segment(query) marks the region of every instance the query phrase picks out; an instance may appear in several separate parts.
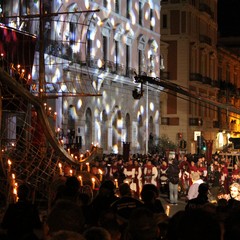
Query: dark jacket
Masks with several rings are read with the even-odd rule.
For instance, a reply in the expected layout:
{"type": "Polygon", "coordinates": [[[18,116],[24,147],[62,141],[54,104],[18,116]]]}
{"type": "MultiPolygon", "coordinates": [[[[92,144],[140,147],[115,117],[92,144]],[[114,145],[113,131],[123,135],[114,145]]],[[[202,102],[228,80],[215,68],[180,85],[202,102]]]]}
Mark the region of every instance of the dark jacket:
{"type": "Polygon", "coordinates": [[[174,159],[172,163],[170,163],[168,168],[167,171],[166,171],[169,182],[171,182],[173,184],[178,184],[179,182],[179,172],[180,172],[178,164],[178,160],[174,159]]]}

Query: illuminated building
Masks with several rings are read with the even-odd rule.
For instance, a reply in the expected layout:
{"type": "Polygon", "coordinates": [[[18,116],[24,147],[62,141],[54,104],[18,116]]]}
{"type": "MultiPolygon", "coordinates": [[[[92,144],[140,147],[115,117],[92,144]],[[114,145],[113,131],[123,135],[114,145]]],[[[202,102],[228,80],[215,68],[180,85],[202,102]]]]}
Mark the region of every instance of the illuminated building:
{"type": "MultiPolygon", "coordinates": [[[[43,19],[45,76],[43,87],[43,93],[47,95],[46,102],[56,114],[55,128],[57,133],[59,128],[67,138],[73,138],[81,145],[83,150],[88,150],[92,143],[98,143],[106,153],[117,152],[122,153],[123,142],[131,142],[131,153],[138,152],[142,153],[146,152],[147,136],[151,133],[157,137],[163,134],[167,135],[175,144],[186,139],[186,152],[196,153],[197,143],[197,136],[199,132],[207,140],[213,140],[213,152],[228,143],[228,135],[238,135],[238,124],[237,114],[228,114],[228,111],[209,103],[183,96],[173,91],[152,86],[144,87],[142,97],[135,89],[140,87],[133,82],[135,73],[159,78],[178,84],[197,96],[204,97],[223,104],[231,103],[238,107],[237,91],[235,95],[227,94],[225,98],[221,97],[220,80],[232,83],[238,90],[239,78],[239,60],[231,53],[223,49],[217,48],[217,0],[195,1],[171,0],[153,1],[141,0],[117,0],[47,1],[43,0],[42,18],[39,17],[40,0],[23,1],[21,8],[16,0],[4,2],[0,0],[1,10],[6,16],[14,16],[2,19],[7,25],[39,35],[39,20],[43,19]],[[24,18],[28,13],[32,17],[24,18]],[[178,139],[179,133],[182,135],[182,139],[178,139]],[[135,100],[133,93],[137,95],[135,100]]],[[[32,92],[36,94],[40,92],[39,81],[39,60],[41,56],[37,50],[33,72],[33,83],[32,92]]]]}
{"type": "Polygon", "coordinates": [[[160,75],[160,1],[155,0],[149,1],[142,0],[118,1],[107,0],[99,1],[86,0],[78,1],[47,1],[33,0],[31,1],[23,1],[21,7],[17,1],[8,1],[8,3],[1,3],[1,7],[6,15],[14,17],[4,19],[6,24],[37,34],[40,40],[44,38],[35,56],[35,64],[33,68],[33,94],[40,92],[46,97],[46,104],[51,106],[51,111],[55,113],[55,129],[61,129],[68,140],[78,138],[83,150],[88,149],[92,143],[98,143],[106,153],[122,153],[123,142],[131,142],[131,153],[138,152],[144,153],[148,134],[152,133],[159,137],[159,117],[160,111],[159,90],[148,86],[148,90],[144,89],[144,94],[139,100],[133,99],[132,92],[137,86],[133,81],[134,74],[146,74],[154,77],[160,75]],[[42,68],[40,51],[42,46],[45,53],[44,58],[45,68],[42,68]],[[39,84],[44,70],[43,85],[39,84]],[[43,31],[41,32],[40,20],[42,20],[43,31]],[[28,19],[23,17],[29,15],[28,19]],[[24,16],[21,18],[15,16],[24,16]]]}

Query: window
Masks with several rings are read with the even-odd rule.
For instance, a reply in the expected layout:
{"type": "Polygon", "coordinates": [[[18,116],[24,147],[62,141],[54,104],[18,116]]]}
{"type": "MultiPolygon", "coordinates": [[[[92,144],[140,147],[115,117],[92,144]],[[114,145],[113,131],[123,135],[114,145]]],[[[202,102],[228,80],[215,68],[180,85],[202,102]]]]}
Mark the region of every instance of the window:
{"type": "Polygon", "coordinates": [[[29,14],[30,9],[29,5],[30,7],[29,0],[24,0],[21,5],[20,10],[21,12],[20,13],[21,15],[25,15],[29,14]]]}
{"type": "Polygon", "coordinates": [[[112,27],[111,23],[109,19],[107,19],[104,23],[102,30],[102,36],[103,36],[102,40],[102,44],[103,48],[102,47],[103,59],[103,64],[106,68],[106,64],[108,60],[109,50],[109,39],[111,34],[112,28],[112,27]]]}
{"type": "Polygon", "coordinates": [[[71,45],[75,43],[76,41],[76,23],[74,22],[70,22],[69,25],[70,23],[69,27],[70,37],[69,35],[70,39],[69,40],[71,45]]]}
{"type": "Polygon", "coordinates": [[[103,36],[103,55],[104,67],[105,65],[107,60],[108,52],[108,38],[105,36],[103,36]]]}
{"type": "Polygon", "coordinates": [[[92,44],[93,42],[91,38],[91,32],[90,29],[87,33],[87,56],[90,60],[92,49],[92,44]]]}
{"type": "Polygon", "coordinates": [[[155,24],[154,21],[155,20],[154,17],[154,13],[153,9],[150,9],[150,30],[154,31],[153,30],[153,28],[155,24]]]}
{"type": "Polygon", "coordinates": [[[116,72],[118,70],[119,56],[119,42],[115,40],[115,59],[114,60],[116,68],[116,72]]]}
{"type": "Polygon", "coordinates": [[[119,4],[119,0],[115,0],[115,11],[116,13],[120,13],[119,9],[120,10],[119,4]]]}
{"type": "Polygon", "coordinates": [[[142,12],[143,14],[142,7],[142,3],[143,2],[139,1],[139,25],[143,26],[142,25],[142,14],[143,16],[142,12]]]}
{"type": "Polygon", "coordinates": [[[107,8],[108,0],[103,0],[103,5],[106,9],[107,8]]]}
{"type": "Polygon", "coordinates": [[[126,45],[126,76],[130,75],[129,74],[129,67],[130,53],[130,46],[126,45]]]}
{"type": "Polygon", "coordinates": [[[167,28],[167,16],[168,15],[164,14],[162,16],[162,28],[165,29],[167,28]]]}
{"type": "Polygon", "coordinates": [[[142,50],[138,50],[138,72],[141,76],[141,74],[143,71],[143,51],[142,50]]]}
{"type": "Polygon", "coordinates": [[[127,1],[126,8],[126,16],[129,20],[130,18],[131,4],[131,0],[125,0],[127,1]]]}
{"type": "Polygon", "coordinates": [[[153,73],[154,68],[155,66],[155,62],[154,61],[155,57],[152,53],[149,58],[150,66],[149,68],[150,74],[153,73]]]}
{"type": "Polygon", "coordinates": [[[139,74],[143,74],[141,73],[144,72],[145,68],[144,70],[144,65],[145,59],[144,52],[146,45],[146,36],[142,35],[139,36],[138,45],[138,68],[139,74]]]}

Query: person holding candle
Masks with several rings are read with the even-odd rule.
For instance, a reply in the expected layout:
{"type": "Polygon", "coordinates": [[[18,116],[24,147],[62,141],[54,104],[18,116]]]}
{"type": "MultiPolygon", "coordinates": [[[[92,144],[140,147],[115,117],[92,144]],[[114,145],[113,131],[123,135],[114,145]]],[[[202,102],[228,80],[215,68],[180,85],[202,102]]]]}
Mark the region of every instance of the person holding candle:
{"type": "Polygon", "coordinates": [[[7,236],[9,240],[16,240],[14,239],[22,240],[24,239],[39,240],[34,232],[34,230],[42,230],[42,224],[40,220],[39,213],[35,205],[31,203],[29,199],[30,193],[30,188],[25,184],[23,184],[18,187],[17,191],[18,195],[18,201],[15,203],[9,205],[3,217],[1,227],[7,231],[7,236]]]}

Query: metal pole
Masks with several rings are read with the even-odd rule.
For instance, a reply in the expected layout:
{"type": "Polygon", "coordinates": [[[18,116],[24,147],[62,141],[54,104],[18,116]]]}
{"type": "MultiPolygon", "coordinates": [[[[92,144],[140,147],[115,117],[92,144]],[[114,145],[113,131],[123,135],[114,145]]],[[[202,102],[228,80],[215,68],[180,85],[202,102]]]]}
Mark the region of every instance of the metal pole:
{"type": "Polygon", "coordinates": [[[148,109],[149,111],[148,107],[149,103],[148,104],[149,99],[147,98],[149,98],[148,93],[148,85],[147,83],[146,96],[146,155],[148,152],[148,145],[149,135],[148,131],[149,133],[148,128],[149,122],[148,109]]]}
{"type": "Polygon", "coordinates": [[[44,52],[44,15],[43,0],[40,0],[39,5],[40,10],[40,14],[39,33],[39,97],[41,98],[43,94],[44,90],[45,74],[45,69],[44,52]]]}

